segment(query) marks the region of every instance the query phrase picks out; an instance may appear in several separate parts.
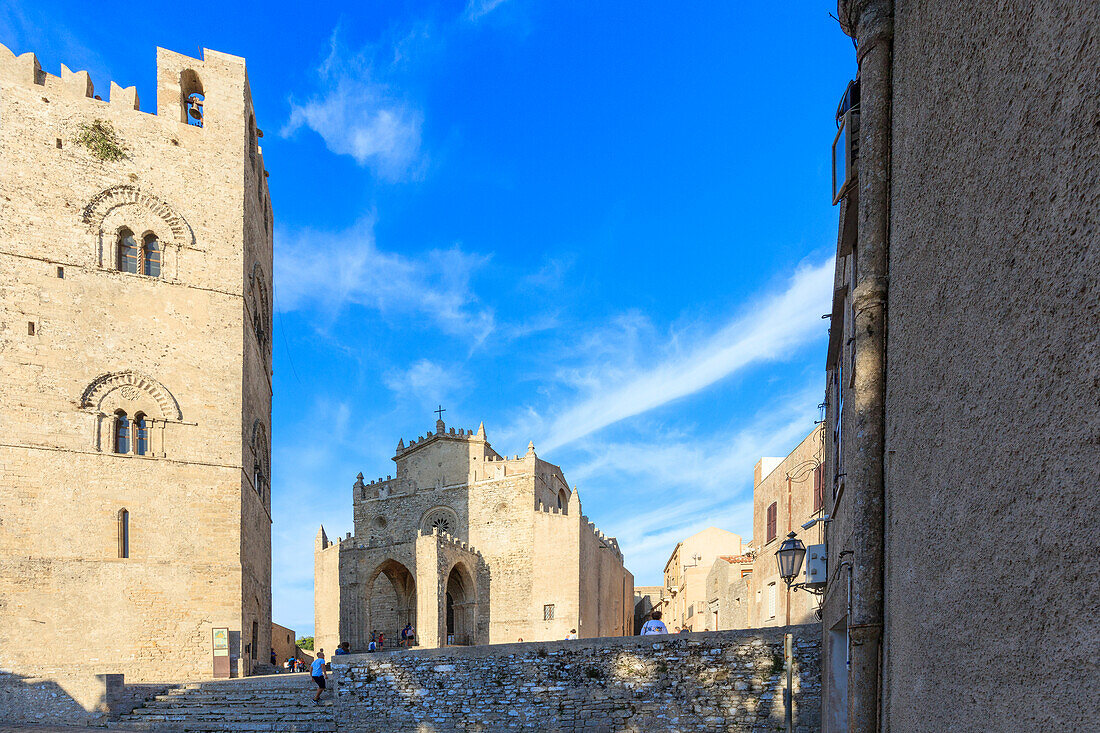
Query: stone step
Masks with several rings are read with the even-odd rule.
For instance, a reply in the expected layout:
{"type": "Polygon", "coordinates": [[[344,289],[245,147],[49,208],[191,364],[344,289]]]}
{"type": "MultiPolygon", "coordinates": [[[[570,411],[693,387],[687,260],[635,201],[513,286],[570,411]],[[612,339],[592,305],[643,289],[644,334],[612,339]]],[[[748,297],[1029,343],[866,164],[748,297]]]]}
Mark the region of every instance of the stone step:
{"type": "Polygon", "coordinates": [[[220,715],[224,718],[231,713],[234,718],[250,719],[263,718],[284,718],[284,716],[303,715],[318,719],[325,715],[332,716],[332,705],[310,703],[298,705],[283,705],[277,708],[265,708],[258,704],[253,708],[223,708],[216,705],[207,705],[201,708],[139,708],[126,715],[136,718],[148,718],[152,715],[167,715],[173,718],[198,718],[203,715],[220,715]]]}
{"type": "Polygon", "coordinates": [[[197,733],[219,731],[284,731],[288,733],[332,733],[338,728],[334,721],[223,721],[110,721],[107,725],[108,729],[127,731],[153,731],[197,733]]]}
{"type": "Polygon", "coordinates": [[[179,711],[183,712],[209,709],[247,712],[276,709],[300,710],[303,708],[312,709],[316,707],[332,707],[334,703],[333,695],[327,694],[318,702],[314,702],[312,694],[303,693],[292,698],[275,700],[267,698],[230,702],[215,700],[151,701],[136,710],[179,711]]]}
{"type": "Polygon", "coordinates": [[[220,694],[197,693],[189,695],[159,695],[146,702],[147,705],[156,704],[176,704],[196,702],[202,703],[211,702],[216,702],[220,704],[244,704],[289,701],[297,700],[308,695],[311,699],[317,688],[302,687],[301,689],[275,692],[267,694],[228,695],[220,694]]]}

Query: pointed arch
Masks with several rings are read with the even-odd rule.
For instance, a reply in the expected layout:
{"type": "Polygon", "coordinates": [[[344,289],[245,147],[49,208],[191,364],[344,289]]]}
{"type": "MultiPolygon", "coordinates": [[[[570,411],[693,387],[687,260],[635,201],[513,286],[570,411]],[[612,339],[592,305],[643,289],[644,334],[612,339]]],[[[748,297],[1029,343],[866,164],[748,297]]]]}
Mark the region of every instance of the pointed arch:
{"type": "Polygon", "coordinates": [[[118,185],[107,188],[95,195],[85,206],[82,213],[82,220],[96,233],[103,231],[103,222],[110,212],[123,205],[138,205],[148,210],[164,221],[171,233],[175,243],[193,247],[195,241],[193,231],[188,223],[176,210],[163,200],[153,194],[131,185],[118,185]]]}
{"type": "Polygon", "coordinates": [[[269,293],[266,278],[263,269],[259,263],[255,263],[250,274],[252,314],[254,333],[266,360],[271,331],[271,314],[269,293]]]}
{"type": "Polygon", "coordinates": [[[81,407],[96,409],[102,411],[104,399],[114,390],[128,387],[141,391],[148,395],[159,408],[161,412],[160,418],[181,421],[183,417],[178,403],[172,394],[156,379],[132,370],[126,370],[100,375],[88,385],[81,396],[81,407]]]}
{"type": "Polygon", "coordinates": [[[265,425],[261,420],[257,419],[253,422],[251,445],[254,457],[253,474],[253,485],[262,500],[266,500],[270,495],[270,445],[265,425]]]}

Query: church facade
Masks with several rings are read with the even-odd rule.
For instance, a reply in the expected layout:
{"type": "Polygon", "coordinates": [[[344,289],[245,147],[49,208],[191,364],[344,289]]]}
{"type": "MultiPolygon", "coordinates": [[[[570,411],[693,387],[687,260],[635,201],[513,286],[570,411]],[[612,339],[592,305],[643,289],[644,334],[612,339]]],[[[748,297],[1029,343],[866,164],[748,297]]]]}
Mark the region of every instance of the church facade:
{"type": "Polygon", "coordinates": [[[633,577],[626,569],[616,539],[604,535],[582,513],[579,496],[569,487],[560,468],[537,457],[532,443],[524,456],[502,457],[488,442],[483,423],[477,431],[449,429],[439,419],[435,431],[396,448],[396,474],[367,483],[360,474],[353,487],[354,533],[332,542],[322,526],[315,544],[315,648],[333,649],[346,640],[354,651],[365,650],[373,631],[383,633],[389,646],[396,644],[406,623],[416,630],[416,644],[426,647],[564,639],[573,628],[582,637],[630,635],[633,631],[633,577]]]}

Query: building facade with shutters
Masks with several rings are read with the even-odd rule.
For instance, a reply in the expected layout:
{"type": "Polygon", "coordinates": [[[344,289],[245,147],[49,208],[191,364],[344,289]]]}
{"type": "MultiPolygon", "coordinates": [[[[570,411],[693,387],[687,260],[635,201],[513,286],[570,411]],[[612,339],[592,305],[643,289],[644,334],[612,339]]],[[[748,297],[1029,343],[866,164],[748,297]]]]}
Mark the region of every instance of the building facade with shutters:
{"type": "Polygon", "coordinates": [[[824,514],[824,502],[822,490],[823,462],[823,427],[819,424],[787,456],[780,458],[762,458],[754,468],[753,511],[753,561],[750,586],[747,593],[751,627],[786,626],[789,606],[791,624],[814,623],[817,597],[810,593],[797,591],[788,593],[786,585],[779,575],[775,552],[790,532],[795,532],[806,545],[823,543],[823,529],[820,523],[805,531],[801,525],[824,514]]]}
{"type": "MultiPolygon", "coordinates": [[[[788,592],[786,584],[779,575],[775,552],[785,537],[793,530],[806,545],[823,543],[824,531],[820,522],[809,530],[802,529],[803,523],[824,517],[823,427],[819,424],[786,457],[762,457],[754,467],[753,510],[753,539],[745,548],[745,554],[718,557],[708,569],[706,602],[708,614],[700,630],[720,630],[785,626],[789,607],[791,625],[817,622],[818,596],[802,591],[788,592]]],[[[796,583],[806,579],[797,577],[796,583]]]]}
{"type": "Polygon", "coordinates": [[[60,77],[44,71],[32,52],[17,56],[0,45],[0,401],[4,406],[0,464],[0,668],[19,675],[49,672],[124,673],[127,681],[193,679],[212,675],[212,631],[226,628],[228,672],[240,676],[269,661],[271,620],[270,471],[272,214],[244,59],[208,50],[200,60],[158,48],[155,113],[140,112],[136,90],[112,84],[108,101],[96,96],[87,72],[61,67],[60,77]]]}
{"type": "Polygon", "coordinates": [[[365,651],[374,631],[384,635],[387,647],[396,645],[406,624],[412,624],[418,646],[431,647],[564,639],[574,628],[579,638],[633,634],[634,585],[615,538],[604,535],[584,516],[576,489],[570,489],[560,468],[537,457],[532,443],[524,456],[503,457],[491,447],[482,424],[477,431],[449,429],[438,419],[435,430],[396,447],[396,474],[367,482],[360,476],[351,489],[355,532],[331,542],[323,528],[318,533],[315,550],[315,648],[329,650],[346,641],[354,651],[365,651]]]}

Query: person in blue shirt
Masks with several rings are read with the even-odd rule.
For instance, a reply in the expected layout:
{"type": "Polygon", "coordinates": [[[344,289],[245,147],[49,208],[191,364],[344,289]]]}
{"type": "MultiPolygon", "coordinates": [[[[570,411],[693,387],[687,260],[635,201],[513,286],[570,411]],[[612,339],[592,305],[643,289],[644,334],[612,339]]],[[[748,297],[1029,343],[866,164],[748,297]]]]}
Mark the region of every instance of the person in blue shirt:
{"type": "Polygon", "coordinates": [[[317,703],[326,687],[325,666],[325,656],[323,651],[320,651],[311,666],[311,675],[318,688],[313,700],[317,703]]]}

